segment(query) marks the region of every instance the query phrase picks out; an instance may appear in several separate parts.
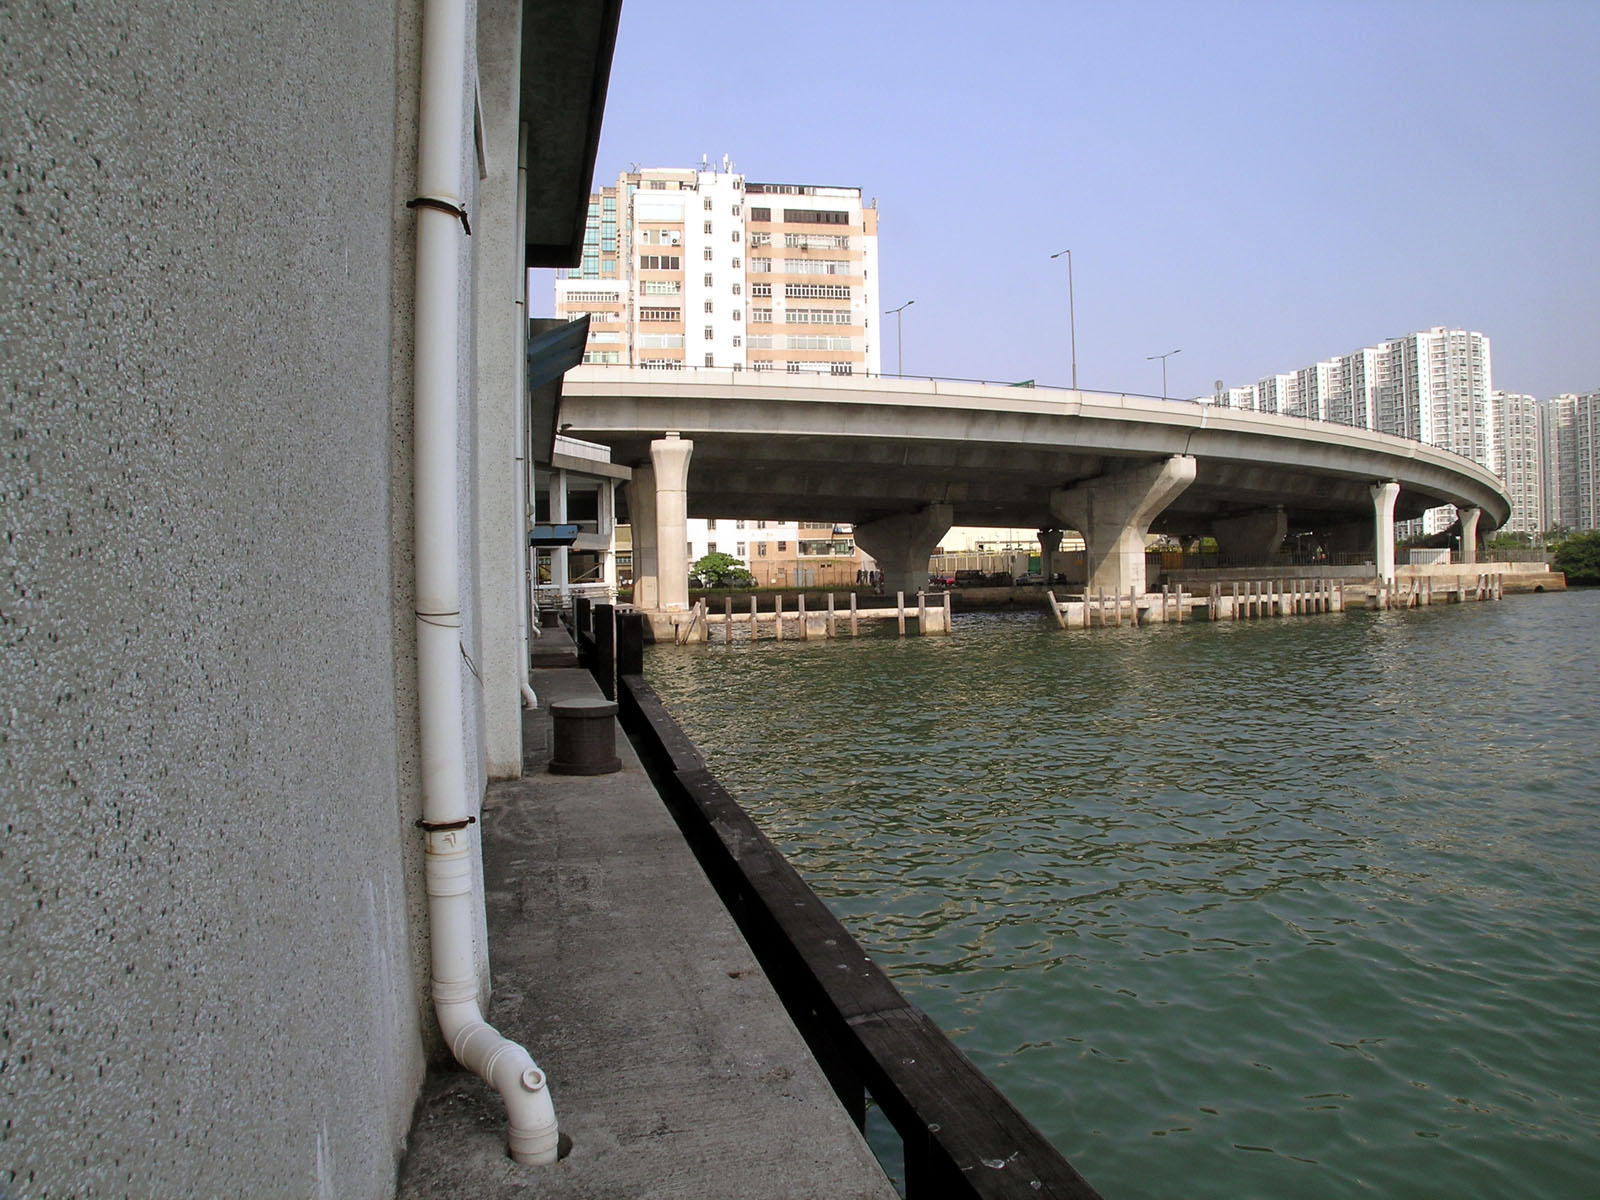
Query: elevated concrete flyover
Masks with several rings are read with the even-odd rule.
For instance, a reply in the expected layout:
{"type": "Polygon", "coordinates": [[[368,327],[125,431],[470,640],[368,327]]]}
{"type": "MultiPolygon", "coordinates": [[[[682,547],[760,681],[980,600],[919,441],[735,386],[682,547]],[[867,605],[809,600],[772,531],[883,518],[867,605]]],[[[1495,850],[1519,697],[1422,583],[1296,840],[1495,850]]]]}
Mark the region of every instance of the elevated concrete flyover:
{"type": "MultiPolygon", "coordinates": [[[[1144,589],[1143,537],[1149,532],[1216,537],[1224,547],[1274,549],[1287,533],[1315,531],[1331,551],[1374,550],[1380,573],[1393,573],[1393,522],[1450,503],[1491,530],[1509,517],[1510,499],[1494,475],[1467,459],[1420,443],[1332,424],[1137,396],[956,381],[697,369],[578,367],[565,377],[560,420],[564,433],[610,446],[615,461],[634,467],[635,544],[653,561],[655,545],[684,544],[680,516],[671,529],[657,528],[667,513],[853,522],[859,543],[884,566],[887,586],[912,591],[925,581],[927,555],[951,525],[1018,527],[1080,531],[1089,547],[1090,585],[1119,593],[1144,589]]],[[[675,578],[660,607],[687,605],[675,578]]]]}

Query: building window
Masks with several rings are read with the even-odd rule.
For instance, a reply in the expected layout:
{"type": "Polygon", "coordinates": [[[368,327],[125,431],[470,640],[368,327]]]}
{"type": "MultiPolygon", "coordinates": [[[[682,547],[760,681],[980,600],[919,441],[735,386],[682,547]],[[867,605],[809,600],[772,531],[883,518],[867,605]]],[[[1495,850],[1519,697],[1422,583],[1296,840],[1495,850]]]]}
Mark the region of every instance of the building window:
{"type": "Polygon", "coordinates": [[[741,206],[737,204],[734,204],[731,209],[732,215],[736,217],[741,215],[741,206]]]}
{"type": "Polygon", "coordinates": [[[742,263],[740,257],[733,257],[731,265],[733,269],[737,270],[742,268],[742,263]]]}
{"type": "Polygon", "coordinates": [[[785,284],[784,295],[789,298],[823,298],[850,299],[849,286],[824,284],[785,284]]]}
{"type": "Polygon", "coordinates": [[[705,326],[703,332],[703,340],[712,340],[714,336],[714,330],[712,326],[705,326]]]}
{"type": "MultiPolygon", "coordinates": [[[[709,368],[713,366],[713,355],[711,352],[707,352],[704,356],[704,366],[709,368]]],[[[710,548],[714,553],[715,547],[714,545],[710,548]]]]}
{"type": "Polygon", "coordinates": [[[789,307],[785,314],[785,323],[790,324],[798,324],[847,325],[852,323],[850,310],[829,308],[825,309],[789,307]]]}
{"type": "Polygon", "coordinates": [[[712,249],[708,247],[703,250],[703,257],[705,261],[712,261],[713,255],[712,249]]]}
{"type": "Polygon", "coordinates": [[[712,223],[709,219],[703,222],[703,233],[708,234],[712,233],[712,223]]]}
{"type": "Polygon", "coordinates": [[[665,322],[674,323],[681,320],[681,309],[673,308],[640,308],[639,318],[641,322],[665,322]]]}
{"type": "Polygon", "coordinates": [[[849,213],[841,211],[809,210],[799,209],[783,209],[783,220],[787,223],[830,224],[849,224],[849,213]]]}
{"type": "Polygon", "coordinates": [[[777,549],[780,554],[787,551],[787,542],[783,540],[779,540],[777,543],[777,549]]]}
{"type": "Polygon", "coordinates": [[[736,334],[731,341],[734,348],[742,348],[742,338],[736,334]]]}
{"type": "Polygon", "coordinates": [[[734,283],[732,286],[732,294],[736,295],[740,295],[742,291],[742,285],[738,283],[734,283]]]}
{"type": "Polygon", "coordinates": [[[712,273],[706,273],[703,278],[705,286],[710,287],[714,285],[714,277],[712,273]]]}
{"type": "Polygon", "coordinates": [[[707,313],[713,313],[713,302],[709,300],[704,302],[704,311],[707,313]]]}
{"type": "Polygon", "coordinates": [[[641,270],[670,270],[675,271],[681,269],[681,257],[674,255],[641,255],[639,265],[641,270]]]}
{"type": "Polygon", "coordinates": [[[737,322],[741,321],[742,314],[742,310],[736,309],[732,313],[732,317],[733,321],[737,322]]]}
{"type": "Polygon", "coordinates": [[[711,211],[713,206],[713,201],[710,196],[706,196],[703,201],[703,208],[707,211],[711,211]]]}
{"type": "Polygon", "coordinates": [[[737,230],[731,232],[731,240],[736,243],[740,242],[742,238],[741,232],[737,230]]]}
{"type": "Polygon", "coordinates": [[[765,557],[767,554],[767,543],[763,542],[756,543],[756,552],[758,557],[765,557]]]}
{"type": "Polygon", "coordinates": [[[755,222],[771,222],[771,209],[766,207],[752,207],[749,220],[755,222]]]}
{"type": "Polygon", "coordinates": [[[780,273],[799,274],[846,275],[854,274],[856,265],[846,260],[836,260],[801,258],[783,259],[780,268],[780,273]]]}
{"type": "Polygon", "coordinates": [[[769,283],[754,283],[752,286],[752,296],[757,297],[770,297],[772,294],[772,285],[769,283]]]}
{"type": "Polygon", "coordinates": [[[736,555],[741,558],[745,557],[747,550],[747,544],[744,542],[736,542],[736,555]]]}

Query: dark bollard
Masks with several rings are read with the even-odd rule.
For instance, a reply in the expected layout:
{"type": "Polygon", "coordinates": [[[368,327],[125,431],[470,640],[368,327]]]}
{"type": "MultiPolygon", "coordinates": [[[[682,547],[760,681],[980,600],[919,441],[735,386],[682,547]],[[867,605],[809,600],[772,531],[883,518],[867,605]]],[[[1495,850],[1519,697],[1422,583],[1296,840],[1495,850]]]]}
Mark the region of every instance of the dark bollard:
{"type": "Polygon", "coordinates": [[[576,648],[580,666],[588,666],[592,660],[593,640],[591,630],[591,602],[587,597],[575,596],[572,600],[573,626],[572,635],[576,648]]]}
{"type": "Polygon", "coordinates": [[[616,667],[618,676],[643,674],[644,633],[645,617],[639,611],[619,613],[617,620],[617,656],[616,667]]]}
{"type": "Polygon", "coordinates": [[[607,603],[600,603],[593,606],[592,615],[594,634],[594,653],[591,665],[591,671],[607,700],[615,700],[617,695],[615,664],[616,652],[614,605],[607,603]]]}
{"type": "Polygon", "coordinates": [[[558,702],[550,706],[553,724],[553,755],[548,768],[551,773],[566,775],[594,775],[616,772],[621,768],[615,745],[614,720],[619,707],[612,701],[585,698],[558,702]]]}

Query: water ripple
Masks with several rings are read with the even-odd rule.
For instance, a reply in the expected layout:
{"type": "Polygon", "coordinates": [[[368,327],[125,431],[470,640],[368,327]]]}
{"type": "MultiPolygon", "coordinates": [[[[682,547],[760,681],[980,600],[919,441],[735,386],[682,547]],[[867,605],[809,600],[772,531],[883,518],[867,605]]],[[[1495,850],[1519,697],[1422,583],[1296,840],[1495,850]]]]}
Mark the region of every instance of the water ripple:
{"type": "Polygon", "coordinates": [[[1064,633],[1031,616],[961,617],[956,637],[653,651],[646,670],[719,773],[886,968],[1107,1195],[1569,1197],[1593,1193],[1600,1171],[1600,933],[1600,828],[1592,748],[1600,731],[1600,594],[1336,618],[1064,633]]]}

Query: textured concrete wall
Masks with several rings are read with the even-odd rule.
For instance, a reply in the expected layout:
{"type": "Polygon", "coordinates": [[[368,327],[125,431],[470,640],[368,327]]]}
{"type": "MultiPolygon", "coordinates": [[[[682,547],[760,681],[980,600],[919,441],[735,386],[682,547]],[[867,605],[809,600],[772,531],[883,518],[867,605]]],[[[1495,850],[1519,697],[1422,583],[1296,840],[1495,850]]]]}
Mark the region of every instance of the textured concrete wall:
{"type": "Polygon", "coordinates": [[[525,278],[517,200],[520,58],[520,0],[482,0],[478,5],[478,71],[485,156],[478,185],[474,239],[477,325],[476,388],[479,429],[478,593],[483,599],[485,756],[489,778],[513,778],[520,774],[522,759],[520,686],[527,674],[519,666],[519,630],[525,621],[526,487],[520,468],[525,454],[520,436],[507,436],[507,430],[519,430],[518,376],[526,371],[524,340],[526,317],[517,299],[525,278]]]}
{"type": "MultiPolygon", "coordinates": [[[[380,2],[97,5],[72,14],[51,0],[0,6],[3,218],[0,222],[0,294],[4,294],[0,696],[0,1189],[12,1196],[237,1194],[359,1197],[392,1194],[394,1167],[424,1062],[415,787],[414,673],[410,608],[409,214],[400,206],[413,172],[415,5],[380,2]]],[[[468,762],[481,774],[481,737],[474,733],[468,762]]]]}

